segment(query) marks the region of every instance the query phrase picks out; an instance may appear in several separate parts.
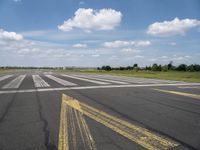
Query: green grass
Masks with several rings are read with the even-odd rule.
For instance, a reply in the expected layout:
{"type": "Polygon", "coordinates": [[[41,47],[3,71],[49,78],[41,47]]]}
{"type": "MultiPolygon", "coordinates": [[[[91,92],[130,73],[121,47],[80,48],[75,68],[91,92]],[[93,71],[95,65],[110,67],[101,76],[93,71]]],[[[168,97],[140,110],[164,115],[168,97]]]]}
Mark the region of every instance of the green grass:
{"type": "MultiPolygon", "coordinates": [[[[176,80],[184,81],[195,82],[200,82],[200,72],[191,72],[173,71],[162,72],[158,71],[144,71],[126,70],[122,70],[124,71],[119,70],[105,71],[99,70],[101,71],[94,69],[71,69],[67,70],[57,70],[55,71],[68,72],[77,72],[86,73],[103,74],[107,74],[121,76],[138,77],[150,78],[159,79],[176,80]]],[[[0,69],[0,73],[3,72],[12,72],[17,70],[15,69],[0,69]]]]}
{"type": "Polygon", "coordinates": [[[130,70],[126,70],[120,71],[122,70],[103,71],[99,71],[94,69],[86,70],[80,70],[77,69],[73,70],[63,70],[66,72],[77,72],[88,73],[103,74],[107,74],[121,76],[138,77],[150,78],[159,79],[176,80],[184,81],[195,82],[200,82],[200,72],[191,72],[173,71],[162,72],[158,71],[140,71],[130,70]]]}
{"type": "Polygon", "coordinates": [[[0,69],[0,73],[5,72],[11,72],[16,70],[14,69],[0,69]]]}

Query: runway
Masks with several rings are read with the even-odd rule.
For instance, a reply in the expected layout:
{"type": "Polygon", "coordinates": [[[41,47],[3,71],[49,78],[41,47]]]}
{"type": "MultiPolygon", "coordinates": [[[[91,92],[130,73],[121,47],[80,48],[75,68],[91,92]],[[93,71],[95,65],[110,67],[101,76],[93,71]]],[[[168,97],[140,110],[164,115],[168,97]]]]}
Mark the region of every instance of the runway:
{"type": "Polygon", "coordinates": [[[46,150],[79,149],[100,150],[104,149],[115,150],[143,150],[147,149],[151,150],[155,149],[194,150],[200,149],[200,83],[193,83],[178,81],[152,79],[104,75],[73,73],[55,72],[36,70],[25,71],[0,74],[0,149],[5,150],[23,150],[28,149],[33,150],[37,149],[46,150]]]}

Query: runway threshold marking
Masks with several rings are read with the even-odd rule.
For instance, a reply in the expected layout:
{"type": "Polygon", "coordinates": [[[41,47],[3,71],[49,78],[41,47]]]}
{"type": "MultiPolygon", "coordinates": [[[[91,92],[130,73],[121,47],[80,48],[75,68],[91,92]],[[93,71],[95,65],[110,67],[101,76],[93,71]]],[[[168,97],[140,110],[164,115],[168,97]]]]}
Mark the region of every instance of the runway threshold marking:
{"type": "Polygon", "coordinates": [[[56,77],[52,75],[44,75],[47,77],[51,79],[52,80],[53,80],[58,83],[64,86],[73,86],[77,85],[77,84],[64,80],[60,78],[56,77]]]}
{"type": "Polygon", "coordinates": [[[32,75],[32,76],[34,83],[35,87],[49,87],[51,86],[38,75],[32,75]]]}
{"type": "MultiPolygon", "coordinates": [[[[108,113],[102,111],[83,103],[64,94],[63,93],[62,101],[62,105],[67,106],[69,106],[66,108],[72,108],[81,114],[86,116],[109,128],[119,134],[125,137],[133,142],[138,144],[146,149],[151,150],[165,150],[170,149],[179,145],[178,143],[166,137],[157,134],[152,132],[149,130],[134,124],[130,123],[119,118],[108,114],[108,113]]],[[[59,136],[59,147],[62,147],[63,142],[62,136],[59,136]]],[[[60,134],[62,134],[63,127],[61,128],[60,129],[60,134]]],[[[63,118],[59,119],[61,120],[60,124],[62,125],[63,118]]],[[[61,110],[63,113],[63,106],[61,110]]],[[[63,149],[58,149],[61,150],[63,149]]]]}
{"type": "MultiPolygon", "coordinates": [[[[58,149],[61,150],[65,150],[74,149],[74,150],[78,149],[79,144],[82,143],[84,148],[84,150],[97,150],[95,143],[95,142],[92,136],[89,128],[86,122],[82,112],[75,109],[66,104],[66,96],[64,95],[62,95],[62,100],[60,118],[59,138],[58,149]],[[78,137],[78,134],[80,134],[81,142],[80,139],[78,137]]],[[[79,103],[73,102],[74,107],[81,109],[79,103]]]]}
{"type": "Polygon", "coordinates": [[[157,89],[153,89],[155,90],[166,93],[169,93],[183,96],[190,97],[195,99],[199,99],[200,101],[200,95],[196,94],[187,93],[176,91],[169,90],[157,89]]]}
{"type": "Polygon", "coordinates": [[[75,76],[73,75],[74,76],[70,75],[63,74],[62,76],[75,79],[84,81],[93,83],[102,85],[106,85],[110,84],[110,83],[99,81],[88,79],[80,77],[75,76]]]}
{"type": "MultiPolygon", "coordinates": [[[[78,75],[79,78],[80,77],[90,79],[102,81],[107,82],[119,84],[125,84],[123,85],[127,84],[131,84],[126,82],[114,80],[108,79],[104,79],[96,77],[85,75],[78,75]]],[[[73,75],[76,76],[77,76],[77,75],[73,75]]]]}
{"type": "Polygon", "coordinates": [[[9,78],[13,76],[14,75],[4,75],[6,76],[1,76],[0,79],[0,81],[2,81],[9,78]]]}
{"type": "Polygon", "coordinates": [[[15,88],[15,89],[19,88],[19,87],[26,76],[27,75],[21,75],[12,80],[7,84],[2,87],[4,89],[10,89],[15,88]]]}
{"type": "Polygon", "coordinates": [[[78,90],[95,89],[99,89],[116,88],[124,88],[141,87],[149,87],[166,86],[177,86],[190,85],[194,85],[199,86],[200,84],[200,83],[182,83],[184,84],[180,83],[182,84],[137,84],[121,85],[107,85],[91,86],[85,86],[69,87],[52,88],[45,88],[33,89],[29,89],[13,90],[3,90],[1,91],[0,89],[0,94],[6,94],[19,93],[23,93],[40,92],[57,91],[70,90],[78,90]]]}

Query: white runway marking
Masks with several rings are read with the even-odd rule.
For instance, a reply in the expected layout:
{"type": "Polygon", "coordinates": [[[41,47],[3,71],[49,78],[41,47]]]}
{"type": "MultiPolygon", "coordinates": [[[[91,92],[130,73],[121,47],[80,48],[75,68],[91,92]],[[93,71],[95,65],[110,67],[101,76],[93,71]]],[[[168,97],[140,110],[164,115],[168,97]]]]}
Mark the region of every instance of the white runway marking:
{"type": "MultiPolygon", "coordinates": [[[[83,77],[84,78],[96,80],[108,82],[112,83],[121,84],[130,84],[130,83],[119,81],[108,79],[104,79],[90,76],[84,75],[78,75],[78,77],[83,77]]],[[[76,74],[75,76],[77,76],[76,74]]]]}
{"type": "Polygon", "coordinates": [[[107,85],[111,83],[109,83],[100,81],[90,80],[91,79],[82,78],[75,76],[63,74],[62,76],[71,78],[80,80],[89,82],[102,85],[107,85]]]}
{"type": "Polygon", "coordinates": [[[143,78],[131,77],[116,76],[104,75],[93,75],[93,76],[102,78],[107,79],[111,79],[123,81],[127,82],[136,83],[147,83],[145,84],[150,83],[183,83],[185,82],[177,81],[166,80],[154,79],[143,78]]]}
{"type": "Polygon", "coordinates": [[[50,87],[50,85],[46,82],[38,75],[32,75],[32,76],[34,83],[35,87],[50,87]]]}
{"type": "Polygon", "coordinates": [[[16,88],[14,89],[18,88],[19,88],[19,87],[26,76],[27,75],[21,75],[17,77],[4,86],[3,85],[3,89],[16,88]]]}
{"type": "Polygon", "coordinates": [[[173,84],[139,84],[123,85],[109,85],[105,86],[107,85],[95,86],[90,86],[74,87],[70,87],[54,88],[38,89],[19,90],[0,91],[0,94],[4,94],[19,93],[23,93],[40,92],[56,91],[73,90],[78,90],[93,89],[116,88],[123,88],[140,87],[148,87],[165,86],[200,86],[200,83],[180,83],[176,84],[172,83],[173,84]]]}
{"type": "Polygon", "coordinates": [[[180,86],[177,88],[184,89],[200,89],[200,86],[180,86]]]}
{"type": "Polygon", "coordinates": [[[51,75],[46,75],[46,77],[50,78],[50,79],[55,81],[60,84],[66,86],[73,86],[77,85],[77,84],[64,80],[51,75]]]}
{"type": "Polygon", "coordinates": [[[2,81],[9,78],[13,76],[14,75],[6,75],[1,77],[0,76],[0,81],[2,81]]]}
{"type": "Polygon", "coordinates": [[[113,80],[113,78],[116,82],[116,80],[121,82],[121,81],[125,82],[136,83],[146,83],[148,82],[144,82],[144,80],[137,78],[131,77],[133,78],[125,77],[126,78],[116,76],[102,75],[90,75],[90,76],[99,78],[104,79],[108,79],[109,81],[109,79],[113,80]]]}

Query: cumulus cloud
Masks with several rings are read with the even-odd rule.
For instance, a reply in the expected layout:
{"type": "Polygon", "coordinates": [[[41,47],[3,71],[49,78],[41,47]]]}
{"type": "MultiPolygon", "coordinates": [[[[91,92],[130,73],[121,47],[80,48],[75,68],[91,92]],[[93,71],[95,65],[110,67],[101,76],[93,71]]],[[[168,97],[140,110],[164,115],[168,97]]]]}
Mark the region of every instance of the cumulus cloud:
{"type": "Polygon", "coordinates": [[[86,48],[87,46],[87,44],[83,44],[77,43],[79,44],[74,44],[73,47],[76,48],[86,48]]]}
{"type": "Polygon", "coordinates": [[[135,58],[144,58],[144,56],[140,55],[136,55],[135,58]]]}
{"type": "Polygon", "coordinates": [[[182,19],[182,20],[178,18],[174,18],[173,20],[169,21],[160,22],[156,22],[152,24],[148,27],[147,34],[155,36],[165,36],[180,35],[184,35],[186,31],[192,28],[196,27],[200,25],[200,21],[195,19],[182,19]]]}
{"type": "Polygon", "coordinates": [[[162,56],[159,58],[164,59],[168,59],[168,57],[166,56],[162,56]]]}
{"type": "Polygon", "coordinates": [[[127,53],[139,53],[140,51],[140,50],[132,48],[124,48],[120,51],[127,53]]]}
{"type": "Polygon", "coordinates": [[[92,57],[99,57],[101,55],[97,54],[93,54],[92,57]]]}
{"type": "Polygon", "coordinates": [[[12,40],[16,41],[23,40],[23,36],[14,32],[9,32],[2,29],[0,29],[0,39],[5,40],[12,40]]]}
{"type": "Polygon", "coordinates": [[[149,41],[136,41],[135,44],[136,47],[142,47],[151,45],[151,42],[149,41]]]}
{"type": "Polygon", "coordinates": [[[105,42],[104,41],[103,46],[107,48],[117,48],[126,47],[133,46],[138,47],[142,47],[146,46],[151,45],[151,42],[149,41],[127,41],[115,40],[117,41],[105,42]]]}
{"type": "Polygon", "coordinates": [[[90,8],[88,9],[83,8],[79,8],[75,13],[75,15],[71,18],[65,21],[64,22],[62,25],[58,25],[58,28],[63,31],[70,31],[74,29],[75,28],[83,29],[84,31],[101,30],[111,30],[120,25],[120,24],[122,17],[122,13],[113,9],[106,9],[94,10],[90,8]]]}

